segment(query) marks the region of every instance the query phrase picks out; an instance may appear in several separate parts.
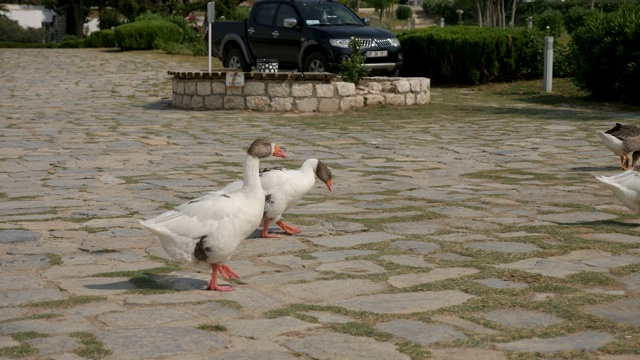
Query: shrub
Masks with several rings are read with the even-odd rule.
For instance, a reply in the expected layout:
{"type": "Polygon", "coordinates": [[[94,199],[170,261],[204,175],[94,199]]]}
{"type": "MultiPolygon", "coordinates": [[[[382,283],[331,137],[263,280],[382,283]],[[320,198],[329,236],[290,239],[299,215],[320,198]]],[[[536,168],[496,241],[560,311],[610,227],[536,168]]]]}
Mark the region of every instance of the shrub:
{"type": "MultiPolygon", "coordinates": [[[[458,26],[451,26],[443,28],[430,28],[407,31],[398,35],[405,56],[401,76],[410,76],[429,77],[435,84],[478,84],[492,82],[539,78],[542,76],[544,55],[544,33],[534,29],[505,29],[458,26]]],[[[554,60],[564,75],[573,68],[565,59],[566,51],[554,51],[554,60]]]]}
{"type": "Polygon", "coordinates": [[[239,21],[243,21],[249,18],[250,8],[246,6],[238,6],[236,9],[236,20],[239,21]]]}
{"type": "Polygon", "coordinates": [[[345,81],[353,83],[357,85],[359,81],[369,73],[370,69],[364,66],[365,61],[365,57],[360,50],[360,41],[352,37],[348,44],[353,53],[347,58],[343,59],[340,68],[340,74],[345,81]]]}
{"type": "Polygon", "coordinates": [[[7,42],[34,43],[41,43],[48,40],[48,34],[46,29],[21,28],[17,21],[12,20],[4,16],[0,16],[0,41],[7,42]]]}
{"type": "Polygon", "coordinates": [[[149,21],[138,21],[122,25],[117,27],[114,32],[115,40],[122,50],[140,50],[153,49],[157,48],[158,44],[164,42],[182,42],[183,38],[183,31],[176,25],[167,21],[155,20],[149,21]]]}
{"type": "Polygon", "coordinates": [[[120,16],[118,12],[114,9],[104,9],[102,13],[99,16],[99,29],[103,30],[108,29],[114,28],[124,23],[125,19],[120,16]]]}
{"type": "Polygon", "coordinates": [[[84,46],[91,48],[111,48],[115,47],[115,43],[114,30],[108,29],[92,32],[84,41],[84,46]]]}
{"type": "Polygon", "coordinates": [[[596,11],[587,9],[586,8],[577,6],[570,9],[568,11],[563,17],[563,24],[568,33],[571,34],[578,28],[584,24],[588,16],[592,15],[596,11]]]}
{"type": "Polygon", "coordinates": [[[425,0],[422,5],[423,9],[427,15],[431,17],[438,16],[444,18],[447,24],[456,24],[458,21],[458,15],[455,11],[455,4],[454,0],[425,0]]]}
{"type": "Polygon", "coordinates": [[[640,81],[640,6],[627,5],[612,13],[598,13],[588,17],[585,24],[574,31],[570,45],[572,61],[575,66],[575,73],[573,79],[577,86],[587,91],[596,99],[627,102],[640,105],[640,94],[637,90],[637,85],[640,81]]]}
{"type": "Polygon", "coordinates": [[[79,48],[83,47],[83,40],[77,38],[73,35],[65,35],[61,41],[58,45],[59,48],[79,48]]]}
{"type": "Polygon", "coordinates": [[[533,23],[534,27],[541,31],[545,32],[549,36],[560,37],[564,31],[562,11],[561,13],[559,10],[547,10],[542,13],[538,15],[533,17],[533,23]]]}
{"type": "Polygon", "coordinates": [[[395,12],[396,14],[397,19],[402,20],[406,20],[412,17],[413,13],[412,9],[408,6],[404,5],[398,5],[395,12]]]}

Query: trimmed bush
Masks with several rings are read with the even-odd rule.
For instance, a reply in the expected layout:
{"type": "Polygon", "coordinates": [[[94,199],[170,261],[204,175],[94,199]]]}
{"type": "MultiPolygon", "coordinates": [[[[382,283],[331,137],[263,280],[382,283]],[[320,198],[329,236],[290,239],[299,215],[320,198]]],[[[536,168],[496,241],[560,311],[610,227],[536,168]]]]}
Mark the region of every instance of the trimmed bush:
{"type": "Polygon", "coordinates": [[[114,30],[108,29],[92,32],[84,41],[84,46],[90,48],[111,48],[115,47],[115,43],[114,30]]]}
{"type": "Polygon", "coordinates": [[[402,20],[406,20],[412,17],[413,13],[412,9],[408,6],[404,5],[398,5],[395,12],[396,14],[397,19],[402,20]]]}
{"type": "Polygon", "coordinates": [[[114,32],[115,40],[123,51],[134,50],[140,50],[157,49],[159,43],[166,42],[175,42],[180,43],[183,38],[183,31],[175,24],[167,21],[158,20],[138,21],[122,25],[116,28],[114,32]]]}
{"type": "Polygon", "coordinates": [[[637,89],[640,79],[640,6],[629,5],[609,14],[598,13],[588,17],[584,25],[578,28],[573,34],[571,42],[571,56],[575,65],[574,83],[581,88],[587,91],[595,98],[607,101],[620,101],[640,105],[640,93],[637,89]]]}
{"type": "Polygon", "coordinates": [[[412,76],[429,77],[435,83],[479,84],[494,81],[503,81],[515,79],[521,74],[520,58],[517,49],[528,41],[525,31],[518,31],[501,29],[458,26],[452,26],[443,28],[431,28],[414,30],[402,33],[398,36],[405,55],[404,65],[401,71],[401,76],[412,76]]]}
{"type": "Polygon", "coordinates": [[[61,41],[58,45],[59,48],[82,48],[83,46],[83,40],[81,40],[77,38],[73,35],[65,35],[61,41]]]}

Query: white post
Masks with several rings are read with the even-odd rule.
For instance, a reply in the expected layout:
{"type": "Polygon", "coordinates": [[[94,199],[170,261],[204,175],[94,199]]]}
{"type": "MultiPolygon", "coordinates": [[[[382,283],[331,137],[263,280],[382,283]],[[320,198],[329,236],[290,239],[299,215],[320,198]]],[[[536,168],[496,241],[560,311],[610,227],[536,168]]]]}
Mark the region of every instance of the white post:
{"type": "Polygon", "coordinates": [[[547,93],[552,91],[552,86],[553,64],[553,36],[548,36],[544,38],[544,77],[543,92],[547,93]]]}
{"type": "Polygon", "coordinates": [[[207,4],[207,9],[208,31],[208,65],[209,73],[211,73],[212,63],[211,57],[212,55],[212,25],[215,19],[215,1],[212,1],[207,4]]]}
{"type": "Polygon", "coordinates": [[[441,28],[445,26],[445,20],[444,18],[440,18],[440,26],[441,28]]]}

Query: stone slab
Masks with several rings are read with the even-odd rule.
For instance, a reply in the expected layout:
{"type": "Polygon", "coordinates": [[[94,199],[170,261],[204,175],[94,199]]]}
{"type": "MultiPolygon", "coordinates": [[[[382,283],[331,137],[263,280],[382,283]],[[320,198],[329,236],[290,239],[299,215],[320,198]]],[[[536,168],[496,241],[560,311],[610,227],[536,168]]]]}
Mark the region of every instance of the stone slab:
{"type": "Polygon", "coordinates": [[[435,282],[452,278],[456,278],[473,274],[479,272],[479,270],[471,268],[438,268],[430,271],[431,272],[413,273],[392,276],[388,279],[388,283],[394,287],[399,288],[405,288],[421,284],[435,282]]]}
{"type": "Polygon", "coordinates": [[[380,330],[422,345],[427,346],[439,342],[446,342],[466,339],[467,337],[461,332],[448,325],[438,325],[426,324],[420,321],[401,319],[377,324],[376,328],[380,330]]]}
{"type": "Polygon", "coordinates": [[[408,293],[386,294],[358,296],[352,299],[334,302],[335,305],[356,311],[367,311],[384,314],[405,314],[435,310],[447,307],[461,304],[476,297],[456,290],[446,290],[444,291],[427,291],[408,293]]]}
{"type": "Polygon", "coordinates": [[[381,242],[384,241],[400,238],[400,236],[384,232],[366,232],[362,233],[343,235],[329,236],[318,238],[313,238],[307,239],[317,245],[328,247],[352,247],[357,245],[381,242]]]}
{"type": "Polygon", "coordinates": [[[628,299],[621,299],[608,303],[587,308],[587,312],[600,317],[606,318],[610,320],[633,326],[640,326],[640,299],[636,298],[632,298],[628,299]]]}
{"type": "Polygon", "coordinates": [[[529,352],[552,353],[567,351],[594,351],[602,347],[616,339],[610,334],[598,332],[582,332],[580,333],[559,337],[542,339],[536,338],[519,340],[507,343],[495,343],[494,346],[502,350],[518,352],[529,352]]]}
{"type": "Polygon", "coordinates": [[[371,274],[382,273],[386,270],[382,267],[369,261],[363,260],[352,260],[350,261],[346,261],[329,263],[321,265],[316,267],[316,271],[323,272],[331,272],[351,274],[371,274]]]}
{"type": "Polygon", "coordinates": [[[303,337],[292,338],[283,342],[283,345],[294,351],[304,354],[311,358],[327,360],[332,359],[357,359],[380,360],[409,360],[408,356],[397,351],[395,345],[390,343],[378,342],[371,338],[354,336],[347,334],[324,333],[320,334],[315,334],[303,337]]]}
{"type": "Polygon", "coordinates": [[[155,328],[109,329],[96,333],[99,341],[103,342],[105,348],[111,350],[115,358],[126,360],[130,359],[134,360],[146,358],[156,358],[160,357],[173,358],[187,356],[193,353],[195,348],[199,352],[213,352],[224,349],[228,342],[216,334],[189,327],[159,327],[155,328]]]}
{"type": "Polygon", "coordinates": [[[235,320],[227,323],[226,327],[227,327],[229,333],[235,335],[255,339],[272,339],[287,332],[298,332],[305,331],[309,329],[321,327],[321,324],[314,324],[302,321],[292,317],[288,316],[283,318],[268,319],[235,320]]]}
{"type": "Polygon", "coordinates": [[[499,309],[481,315],[486,319],[507,327],[530,329],[558,324],[563,322],[565,320],[550,314],[546,314],[541,312],[522,310],[499,309]]]}

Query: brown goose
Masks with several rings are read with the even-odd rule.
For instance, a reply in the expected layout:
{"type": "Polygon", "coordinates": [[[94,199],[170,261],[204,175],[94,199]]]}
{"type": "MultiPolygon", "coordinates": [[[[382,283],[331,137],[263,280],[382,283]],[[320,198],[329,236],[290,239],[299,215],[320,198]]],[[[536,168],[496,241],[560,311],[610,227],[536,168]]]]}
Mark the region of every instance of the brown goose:
{"type": "Polygon", "coordinates": [[[633,163],[634,165],[640,153],[636,154],[633,153],[639,149],[632,150],[635,146],[631,140],[627,146],[623,144],[624,139],[637,136],[640,136],[640,128],[633,125],[624,125],[620,123],[616,123],[614,127],[604,132],[598,130],[597,134],[604,143],[606,147],[616,155],[620,157],[621,165],[622,169],[625,170],[629,169],[629,160],[630,162],[629,154],[633,154],[634,159],[633,163]]]}

